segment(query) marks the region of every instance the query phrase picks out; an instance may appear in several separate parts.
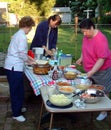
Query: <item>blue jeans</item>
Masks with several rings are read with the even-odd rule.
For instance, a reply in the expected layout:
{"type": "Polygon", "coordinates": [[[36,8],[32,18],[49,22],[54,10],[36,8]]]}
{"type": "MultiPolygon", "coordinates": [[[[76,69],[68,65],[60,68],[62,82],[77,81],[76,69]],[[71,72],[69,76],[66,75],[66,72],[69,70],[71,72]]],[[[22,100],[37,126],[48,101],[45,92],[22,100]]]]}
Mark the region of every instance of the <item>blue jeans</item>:
{"type": "Polygon", "coordinates": [[[11,102],[12,114],[13,114],[12,116],[16,117],[21,115],[21,109],[23,105],[24,99],[24,91],[23,76],[23,72],[20,72],[12,70],[6,70],[6,73],[9,84],[10,90],[10,96],[11,102]]]}

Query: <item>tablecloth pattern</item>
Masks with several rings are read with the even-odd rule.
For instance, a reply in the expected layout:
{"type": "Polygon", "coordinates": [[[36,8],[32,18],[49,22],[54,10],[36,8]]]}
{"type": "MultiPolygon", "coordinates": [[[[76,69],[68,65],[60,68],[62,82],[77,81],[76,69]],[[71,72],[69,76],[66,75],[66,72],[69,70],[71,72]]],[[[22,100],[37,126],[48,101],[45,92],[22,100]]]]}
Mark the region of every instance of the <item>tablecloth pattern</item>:
{"type": "MultiPolygon", "coordinates": [[[[26,67],[24,68],[24,72],[30,82],[30,84],[33,90],[35,95],[37,96],[40,95],[40,90],[38,89],[42,86],[44,86],[44,88],[47,84],[48,86],[48,83],[52,81],[51,77],[48,76],[50,75],[38,75],[33,73],[33,70],[26,67]]],[[[72,84],[73,84],[73,80],[69,80],[67,81],[66,79],[62,78],[61,78],[56,81],[66,81],[72,84]]]]}

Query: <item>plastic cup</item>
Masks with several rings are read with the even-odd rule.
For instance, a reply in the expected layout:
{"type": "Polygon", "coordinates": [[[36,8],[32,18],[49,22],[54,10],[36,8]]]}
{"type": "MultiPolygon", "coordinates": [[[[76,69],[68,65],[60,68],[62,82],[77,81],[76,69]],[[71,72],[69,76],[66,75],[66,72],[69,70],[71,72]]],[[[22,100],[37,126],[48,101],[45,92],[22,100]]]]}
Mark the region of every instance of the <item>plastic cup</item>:
{"type": "Polygon", "coordinates": [[[32,57],[33,58],[34,58],[34,54],[32,50],[28,50],[28,56],[32,57]]]}

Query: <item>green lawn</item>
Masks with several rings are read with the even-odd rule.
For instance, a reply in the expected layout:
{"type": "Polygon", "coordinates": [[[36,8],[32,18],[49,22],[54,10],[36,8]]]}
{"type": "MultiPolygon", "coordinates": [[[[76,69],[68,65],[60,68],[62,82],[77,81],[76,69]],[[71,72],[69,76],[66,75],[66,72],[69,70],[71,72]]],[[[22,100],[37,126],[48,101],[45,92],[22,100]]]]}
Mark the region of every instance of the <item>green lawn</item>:
{"type": "MultiPolygon", "coordinates": [[[[62,49],[64,53],[71,54],[72,54],[73,58],[73,62],[74,61],[78,58],[79,58],[81,51],[81,43],[83,35],[82,35],[79,30],[77,36],[74,31],[74,27],[70,25],[61,25],[59,28],[59,32],[57,46],[60,50],[62,49]]],[[[11,37],[17,30],[17,28],[11,27],[7,27],[3,26],[2,28],[0,25],[0,52],[4,51],[5,53],[7,50],[7,48],[10,42],[11,37]]],[[[105,28],[101,27],[100,30],[102,30],[102,31],[107,37],[109,42],[110,48],[111,46],[111,29],[109,28],[105,28]]],[[[29,45],[30,47],[30,42],[29,45]]]]}
{"type": "MultiPolygon", "coordinates": [[[[78,28],[78,31],[77,36],[74,31],[74,27],[69,26],[65,27],[65,25],[63,28],[63,26],[59,28],[58,45],[57,43],[58,48],[63,49],[63,52],[66,53],[71,53],[73,57],[73,60],[75,60],[79,58],[81,52],[82,38],[83,36],[80,32],[78,28]]],[[[103,27],[99,28],[106,36],[108,38],[110,49],[111,47],[111,29],[109,28],[101,28],[103,27]]]]}
{"type": "Polygon", "coordinates": [[[80,33],[76,35],[74,31],[74,28],[72,27],[61,27],[63,28],[59,28],[58,43],[57,45],[59,49],[62,49],[64,53],[72,54],[73,58],[74,59],[78,57],[79,55],[80,57],[81,48],[82,34],[80,34],[80,33]]]}
{"type": "Polygon", "coordinates": [[[6,52],[7,50],[7,48],[10,42],[11,36],[16,32],[17,28],[12,27],[0,26],[0,52],[6,52]]]}

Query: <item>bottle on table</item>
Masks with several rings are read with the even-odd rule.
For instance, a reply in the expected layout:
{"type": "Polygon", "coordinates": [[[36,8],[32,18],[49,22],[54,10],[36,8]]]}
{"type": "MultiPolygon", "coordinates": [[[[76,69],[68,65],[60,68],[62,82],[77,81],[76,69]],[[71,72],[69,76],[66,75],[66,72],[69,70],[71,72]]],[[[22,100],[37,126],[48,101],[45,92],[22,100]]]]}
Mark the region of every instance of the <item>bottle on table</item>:
{"type": "Polygon", "coordinates": [[[56,60],[58,59],[58,48],[56,48],[56,50],[54,52],[53,59],[56,60]]]}
{"type": "Polygon", "coordinates": [[[57,80],[59,77],[59,69],[57,65],[57,61],[55,61],[54,67],[52,71],[52,78],[53,80],[57,80]]]}
{"type": "Polygon", "coordinates": [[[53,51],[53,55],[51,59],[53,59],[54,63],[55,62],[57,61],[57,65],[60,65],[61,63],[61,57],[63,54],[63,50],[58,50],[58,48],[55,48],[57,49],[53,51]]]}
{"type": "Polygon", "coordinates": [[[58,60],[57,58],[58,62],[58,65],[61,65],[61,57],[63,54],[63,50],[59,50],[61,51],[58,51],[58,60]]]}

